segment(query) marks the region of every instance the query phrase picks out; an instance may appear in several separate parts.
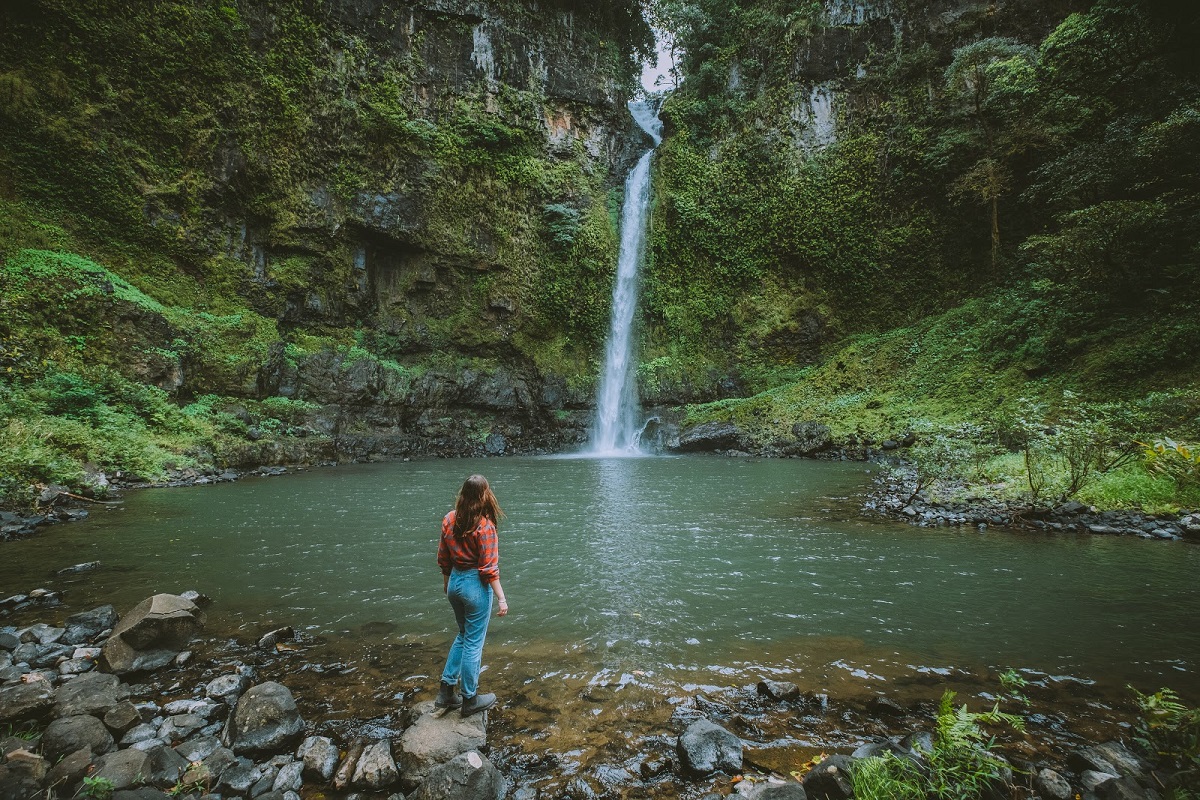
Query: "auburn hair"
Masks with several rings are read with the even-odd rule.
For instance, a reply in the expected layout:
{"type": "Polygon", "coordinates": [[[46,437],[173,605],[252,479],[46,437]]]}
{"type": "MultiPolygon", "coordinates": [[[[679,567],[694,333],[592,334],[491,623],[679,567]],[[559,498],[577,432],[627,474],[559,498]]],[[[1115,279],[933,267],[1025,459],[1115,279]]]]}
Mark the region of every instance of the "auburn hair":
{"type": "Polygon", "coordinates": [[[493,492],[484,476],[476,474],[469,477],[462,486],[457,496],[455,506],[455,521],[453,529],[454,535],[460,538],[475,530],[482,519],[487,519],[496,525],[504,515],[493,492]]]}

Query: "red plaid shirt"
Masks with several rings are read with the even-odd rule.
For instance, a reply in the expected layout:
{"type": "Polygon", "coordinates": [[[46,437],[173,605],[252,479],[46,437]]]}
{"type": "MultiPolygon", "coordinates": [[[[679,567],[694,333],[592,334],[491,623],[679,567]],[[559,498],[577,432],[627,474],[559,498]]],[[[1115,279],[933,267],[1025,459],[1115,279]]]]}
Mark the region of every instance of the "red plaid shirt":
{"type": "Polygon", "coordinates": [[[438,563],[443,574],[448,576],[454,566],[463,569],[478,569],[481,581],[486,585],[499,578],[498,538],[496,524],[486,518],[481,519],[474,530],[460,538],[455,536],[454,531],[456,512],[452,510],[443,519],[438,552],[438,563]]]}

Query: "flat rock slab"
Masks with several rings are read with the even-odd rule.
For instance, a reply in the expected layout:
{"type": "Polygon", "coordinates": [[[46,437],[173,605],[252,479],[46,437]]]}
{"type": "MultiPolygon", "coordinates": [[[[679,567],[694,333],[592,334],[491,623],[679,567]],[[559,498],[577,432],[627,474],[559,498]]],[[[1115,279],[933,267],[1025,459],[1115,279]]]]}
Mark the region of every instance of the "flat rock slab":
{"type": "Polygon", "coordinates": [[[456,709],[445,713],[435,707],[432,700],[414,705],[412,712],[416,718],[412,725],[404,731],[397,743],[397,761],[404,786],[409,790],[422,783],[435,767],[448,762],[463,753],[483,748],[486,744],[486,724],[483,713],[463,718],[456,709]]]}
{"type": "Polygon", "coordinates": [[[59,687],[54,696],[55,706],[54,712],[57,717],[72,716],[82,714],[103,715],[129,696],[129,689],[122,685],[117,676],[105,673],[91,672],[75,678],[59,687]]]}

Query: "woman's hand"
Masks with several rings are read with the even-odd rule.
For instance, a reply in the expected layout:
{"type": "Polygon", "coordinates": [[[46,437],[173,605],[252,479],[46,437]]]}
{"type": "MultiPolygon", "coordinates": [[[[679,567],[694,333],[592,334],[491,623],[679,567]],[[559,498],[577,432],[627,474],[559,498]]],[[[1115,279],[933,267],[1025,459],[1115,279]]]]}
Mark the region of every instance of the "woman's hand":
{"type": "Polygon", "coordinates": [[[499,609],[496,615],[502,617],[508,614],[509,607],[506,599],[499,599],[499,609]]]}

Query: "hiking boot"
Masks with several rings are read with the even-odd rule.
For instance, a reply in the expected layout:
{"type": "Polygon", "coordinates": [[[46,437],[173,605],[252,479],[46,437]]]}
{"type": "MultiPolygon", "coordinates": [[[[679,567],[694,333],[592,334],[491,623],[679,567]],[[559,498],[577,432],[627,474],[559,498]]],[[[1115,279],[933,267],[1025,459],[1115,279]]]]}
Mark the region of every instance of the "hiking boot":
{"type": "Polygon", "coordinates": [[[463,703],[463,698],[458,693],[455,686],[444,682],[440,682],[439,692],[435,701],[435,707],[452,709],[461,707],[463,703]]]}
{"type": "Polygon", "coordinates": [[[493,706],[497,699],[495,693],[481,693],[469,698],[463,698],[462,704],[461,715],[465,717],[485,710],[493,706]]]}

